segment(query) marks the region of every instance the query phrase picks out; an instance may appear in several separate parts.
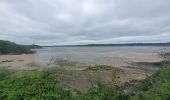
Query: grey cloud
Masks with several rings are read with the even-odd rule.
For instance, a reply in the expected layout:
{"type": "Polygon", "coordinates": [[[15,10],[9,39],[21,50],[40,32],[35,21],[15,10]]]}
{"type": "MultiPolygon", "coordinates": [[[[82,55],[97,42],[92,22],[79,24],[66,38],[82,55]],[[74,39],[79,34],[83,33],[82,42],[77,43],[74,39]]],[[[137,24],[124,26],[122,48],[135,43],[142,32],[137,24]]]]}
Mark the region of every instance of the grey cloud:
{"type": "Polygon", "coordinates": [[[0,39],[9,40],[19,43],[24,44],[28,44],[35,43],[43,45],[49,45],[53,44],[57,45],[66,44],[78,44],[101,43],[115,43],[138,42],[169,42],[170,38],[170,5],[169,7],[170,1],[168,0],[119,0],[0,0],[0,39]]]}

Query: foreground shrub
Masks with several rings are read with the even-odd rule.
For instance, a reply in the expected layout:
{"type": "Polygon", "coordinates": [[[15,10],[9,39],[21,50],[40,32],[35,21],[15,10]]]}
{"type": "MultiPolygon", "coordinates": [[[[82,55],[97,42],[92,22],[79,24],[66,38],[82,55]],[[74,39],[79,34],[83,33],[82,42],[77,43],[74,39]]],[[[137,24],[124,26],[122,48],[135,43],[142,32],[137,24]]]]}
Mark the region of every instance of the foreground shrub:
{"type": "Polygon", "coordinates": [[[140,93],[139,95],[138,93],[138,96],[139,100],[170,100],[170,91],[169,93],[170,89],[170,67],[169,65],[165,67],[166,68],[161,69],[151,76],[144,80],[136,87],[140,93]]]}
{"type": "Polygon", "coordinates": [[[93,85],[83,96],[84,96],[83,99],[84,100],[129,100],[129,96],[126,94],[121,90],[115,90],[110,87],[111,86],[105,85],[99,82],[97,85],[93,85]]]}
{"type": "Polygon", "coordinates": [[[4,74],[6,78],[3,78],[0,82],[0,100],[4,100],[2,99],[9,100],[34,100],[127,100],[129,97],[123,91],[119,90],[114,90],[109,86],[99,83],[95,85],[94,85],[87,91],[82,92],[65,87],[64,86],[60,84],[55,75],[50,73],[47,71],[27,71],[29,72],[25,72],[12,74],[5,75],[5,73],[2,74],[4,74]]]}
{"type": "Polygon", "coordinates": [[[0,88],[1,86],[0,95],[0,100],[3,99],[12,100],[16,100],[29,99],[27,100],[34,99],[38,100],[49,99],[66,100],[71,100],[68,98],[73,98],[71,97],[71,93],[70,91],[65,89],[62,85],[60,85],[58,81],[53,78],[48,72],[40,71],[31,71],[29,72],[19,73],[17,74],[8,76],[7,78],[1,81],[0,82],[0,88]]]}

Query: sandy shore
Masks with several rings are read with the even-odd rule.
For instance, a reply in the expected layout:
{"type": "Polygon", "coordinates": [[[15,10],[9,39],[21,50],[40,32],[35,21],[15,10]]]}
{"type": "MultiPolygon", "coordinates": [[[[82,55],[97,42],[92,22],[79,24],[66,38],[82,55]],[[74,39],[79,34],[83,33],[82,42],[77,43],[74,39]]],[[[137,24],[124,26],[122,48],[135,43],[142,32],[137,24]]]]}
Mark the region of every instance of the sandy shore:
{"type": "MultiPolygon", "coordinates": [[[[119,53],[115,52],[113,53],[107,52],[105,53],[101,53],[97,54],[100,55],[101,59],[104,59],[100,62],[95,64],[97,64],[102,65],[106,63],[107,59],[109,61],[108,63],[112,62],[112,60],[114,64],[112,64],[113,67],[117,67],[123,69],[128,69],[121,66],[131,66],[130,63],[135,62],[158,62],[162,61],[162,58],[156,53],[141,53],[129,52],[125,52],[119,53]]],[[[21,55],[0,55],[0,66],[8,66],[9,68],[16,69],[24,69],[26,67],[28,69],[35,67],[41,67],[45,65],[47,63],[42,63],[45,62],[38,54],[23,54],[21,55]]],[[[71,61],[74,60],[74,56],[72,59],[70,58],[69,60],[71,61]]],[[[85,61],[87,64],[92,64],[85,61]]],[[[91,59],[92,61],[95,59],[91,59]]]]}
{"type": "Polygon", "coordinates": [[[24,70],[35,69],[37,67],[41,67],[42,65],[39,60],[36,54],[23,54],[21,55],[0,55],[0,66],[8,67],[9,69],[20,70],[24,70]]]}

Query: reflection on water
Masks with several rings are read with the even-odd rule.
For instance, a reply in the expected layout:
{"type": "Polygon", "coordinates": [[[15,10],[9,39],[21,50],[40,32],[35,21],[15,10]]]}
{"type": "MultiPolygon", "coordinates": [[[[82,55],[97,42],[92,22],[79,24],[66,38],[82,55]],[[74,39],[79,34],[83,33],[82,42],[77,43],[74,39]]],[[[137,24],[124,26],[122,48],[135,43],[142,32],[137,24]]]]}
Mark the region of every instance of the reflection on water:
{"type": "Polygon", "coordinates": [[[36,50],[38,55],[42,61],[47,62],[53,57],[57,59],[63,59],[73,61],[77,61],[82,63],[91,64],[97,64],[116,65],[124,65],[128,62],[135,62],[156,61],[160,61],[161,59],[158,55],[158,51],[159,53],[160,49],[165,48],[169,51],[170,51],[170,47],[164,47],[156,46],[158,47],[150,46],[121,46],[123,47],[117,46],[113,46],[115,47],[46,47],[42,49],[38,49],[36,50]]]}

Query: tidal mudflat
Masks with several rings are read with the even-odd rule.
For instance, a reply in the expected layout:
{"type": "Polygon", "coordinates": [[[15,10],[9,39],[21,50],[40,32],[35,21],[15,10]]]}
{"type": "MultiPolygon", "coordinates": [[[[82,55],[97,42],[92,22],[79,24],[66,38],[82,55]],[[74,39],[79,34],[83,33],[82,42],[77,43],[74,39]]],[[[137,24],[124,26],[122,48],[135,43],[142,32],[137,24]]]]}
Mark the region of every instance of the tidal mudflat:
{"type": "Polygon", "coordinates": [[[104,65],[111,66],[115,68],[118,68],[124,71],[120,75],[122,79],[120,80],[125,81],[133,79],[142,79],[146,78],[146,73],[149,75],[153,74],[153,73],[160,68],[156,65],[158,64],[158,65],[164,60],[160,55],[160,53],[165,51],[168,52],[170,51],[170,47],[158,46],[113,46],[109,47],[45,47],[42,49],[37,49],[37,55],[39,59],[45,63],[51,62],[50,61],[52,57],[55,60],[62,59],[66,61],[76,62],[77,66],[87,66],[104,65]]]}
{"type": "Polygon", "coordinates": [[[162,50],[166,48],[167,51],[170,51],[170,47],[152,46],[115,46],[111,47],[45,47],[42,49],[36,49],[38,57],[44,62],[49,62],[53,56],[54,59],[63,59],[71,61],[75,61],[80,63],[89,64],[107,65],[111,65],[117,67],[121,66],[125,66],[132,62],[158,62],[162,60],[162,59],[159,54],[162,50]]]}
{"type": "Polygon", "coordinates": [[[159,65],[163,59],[160,55],[160,51],[161,53],[164,49],[169,52],[170,51],[170,47],[152,46],[116,46],[112,47],[45,47],[41,49],[36,49],[34,50],[38,53],[34,54],[13,55],[1,55],[0,58],[1,66],[6,66],[10,69],[21,70],[25,70],[40,69],[46,67],[47,65],[53,67],[57,66],[58,60],[61,64],[61,59],[64,60],[64,63],[73,62],[75,63],[71,65],[71,67],[67,65],[68,66],[64,66],[65,69],[74,70],[78,71],[83,70],[83,67],[88,66],[103,65],[110,66],[114,68],[117,68],[123,71],[120,73],[121,81],[125,81],[129,80],[138,79],[138,80],[146,78],[146,71],[148,75],[150,75],[159,69],[159,65]],[[50,61],[52,57],[53,59],[52,63],[48,64],[50,61]],[[76,66],[79,68],[74,68],[74,66],[76,66]]]}

